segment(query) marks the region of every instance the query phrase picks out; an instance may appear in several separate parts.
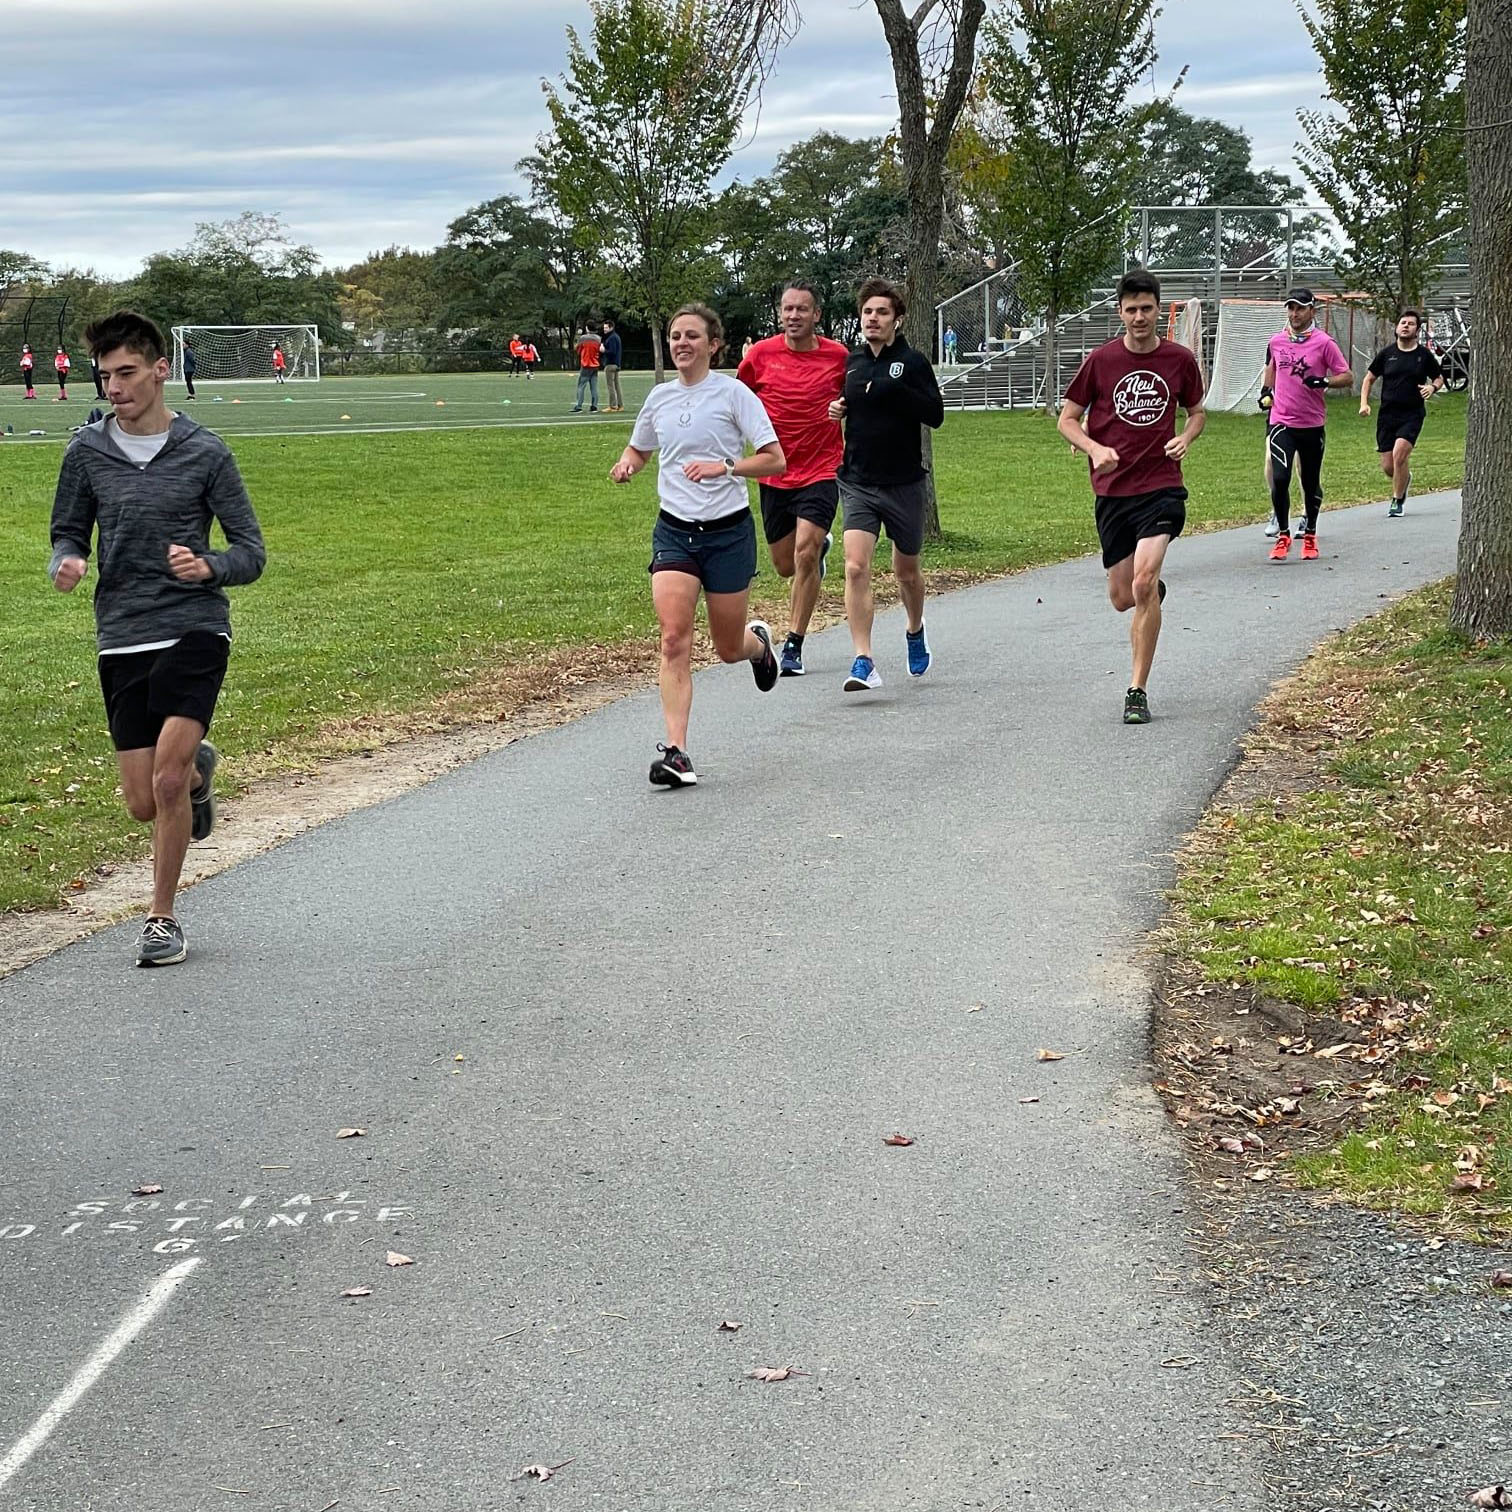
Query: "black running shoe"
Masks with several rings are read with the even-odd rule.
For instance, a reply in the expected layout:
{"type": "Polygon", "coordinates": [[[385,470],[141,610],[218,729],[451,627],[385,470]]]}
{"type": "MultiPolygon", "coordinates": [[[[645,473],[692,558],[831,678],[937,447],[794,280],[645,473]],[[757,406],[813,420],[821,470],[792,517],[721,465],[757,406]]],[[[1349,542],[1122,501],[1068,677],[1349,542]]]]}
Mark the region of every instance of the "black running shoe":
{"type": "Polygon", "coordinates": [[[657,750],[662,753],[650,766],[649,779],[651,783],[671,787],[696,785],[697,779],[689,756],[678,747],[658,744],[657,750]]]}
{"type": "Polygon", "coordinates": [[[218,751],[209,741],[201,741],[195,757],[196,782],[191,791],[191,840],[201,841],[208,837],[215,825],[216,808],[212,784],[213,774],[218,763],[218,751]]]}
{"type": "Polygon", "coordinates": [[[150,916],[146,921],[138,941],[135,963],[140,967],[162,966],[181,962],[187,957],[187,948],[182,928],[173,917],[150,916]]]}
{"type": "Polygon", "coordinates": [[[1147,694],[1142,688],[1129,687],[1125,696],[1123,718],[1124,724],[1147,724],[1152,720],[1147,694]]]}
{"type": "Polygon", "coordinates": [[[762,620],[752,620],[746,628],[763,644],[762,654],[751,663],[755,681],[759,691],[770,691],[775,685],[779,676],[779,663],[773,650],[770,629],[762,620]]]}

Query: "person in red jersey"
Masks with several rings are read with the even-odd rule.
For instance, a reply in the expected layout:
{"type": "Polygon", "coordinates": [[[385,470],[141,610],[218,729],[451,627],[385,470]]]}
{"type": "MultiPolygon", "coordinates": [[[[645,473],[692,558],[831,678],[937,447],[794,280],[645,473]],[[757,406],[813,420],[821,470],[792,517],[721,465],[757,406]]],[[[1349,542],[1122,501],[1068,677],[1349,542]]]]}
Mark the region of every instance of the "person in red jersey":
{"type": "Polygon", "coordinates": [[[1124,334],[1087,355],[1067,391],[1058,424],[1059,432],[1089,460],[1096,502],[1096,517],[1110,600],[1120,613],[1133,609],[1130,636],[1133,660],[1131,683],[1125,695],[1123,718],[1125,724],[1148,724],[1151,716],[1146,688],[1160,631],[1165,585],[1160,576],[1168,547],[1185,525],[1187,489],[1182,485],[1181,460],[1206,423],[1203,380],[1194,355],[1186,346],[1159,337],[1159,282],[1147,271],[1134,270],[1119,280],[1117,301],[1124,334]],[[1176,408],[1186,411],[1185,427],[1176,433],[1176,408]]]}
{"type": "Polygon", "coordinates": [[[56,349],[55,360],[55,368],[59,390],[57,401],[61,402],[67,400],[66,386],[71,365],[70,359],[65,349],[60,346],[56,349]]]}
{"type": "Polygon", "coordinates": [[[509,374],[516,377],[524,371],[525,344],[519,333],[514,333],[508,344],[508,350],[510,358],[509,374]]]}
{"type": "Polygon", "coordinates": [[[577,341],[576,354],[580,365],[576,393],[576,400],[571,413],[581,413],[586,390],[590,397],[590,412],[598,412],[598,374],[600,369],[602,344],[598,333],[588,328],[577,341]]]}
{"type": "Polygon", "coordinates": [[[736,375],[760,398],[777,431],[788,467],[781,476],[759,482],[763,527],[773,564],[782,577],[791,579],[789,630],[779,658],[781,676],[803,676],[802,648],[833,539],[830,531],[838,506],[837,471],[844,451],[841,425],[829,417],[828,406],[842,395],[848,354],[845,345],[817,334],[821,300],[812,284],[794,280],[783,290],[780,306],[782,334],[754,343],[744,355],[736,375]]]}
{"type": "Polygon", "coordinates": [[[20,360],[20,367],[25,390],[23,398],[28,399],[35,399],[34,378],[35,357],[29,344],[23,344],[20,360]]]}
{"type": "Polygon", "coordinates": [[[525,376],[528,382],[532,377],[534,370],[540,361],[538,350],[533,342],[526,340],[523,344],[522,356],[524,364],[525,376]]]}
{"type": "Polygon", "coordinates": [[[275,341],[272,351],[272,364],[275,380],[282,385],[286,380],[286,358],[280,344],[275,341]]]}

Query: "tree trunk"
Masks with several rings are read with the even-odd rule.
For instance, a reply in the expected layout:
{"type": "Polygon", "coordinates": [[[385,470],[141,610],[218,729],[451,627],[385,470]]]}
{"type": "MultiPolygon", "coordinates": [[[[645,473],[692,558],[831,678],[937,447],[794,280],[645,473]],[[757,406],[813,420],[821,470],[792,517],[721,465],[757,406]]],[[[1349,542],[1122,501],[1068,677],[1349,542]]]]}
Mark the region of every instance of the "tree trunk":
{"type": "Polygon", "coordinates": [[[1463,513],[1458,552],[1458,580],[1450,616],[1453,626],[1478,639],[1512,635],[1512,479],[1507,471],[1512,454],[1512,221],[1512,133],[1503,119],[1512,96],[1512,0],[1469,0],[1466,79],[1467,159],[1470,215],[1469,240],[1472,285],[1471,354],[1463,513]]]}
{"type": "Polygon", "coordinates": [[[1044,385],[1042,393],[1043,409],[1045,416],[1053,418],[1057,414],[1060,395],[1057,376],[1058,358],[1058,308],[1053,299],[1047,307],[1045,337],[1044,341],[1045,369],[1044,385]]]}
{"type": "MultiPolygon", "coordinates": [[[[874,0],[891,54],[899,109],[899,143],[909,204],[907,330],[912,332],[911,344],[932,356],[937,297],[940,232],[943,218],[944,165],[958,118],[965,103],[974,67],[977,36],[986,11],[986,0],[962,0],[949,20],[948,67],[942,79],[937,76],[943,59],[937,52],[927,58],[922,54],[919,24],[935,6],[921,3],[912,17],[905,12],[902,0],[874,0]]],[[[941,533],[932,462],[932,434],[921,426],[927,493],[926,538],[937,541],[941,533]]],[[[926,51],[942,47],[938,33],[932,30],[926,51]]]]}
{"type": "Polygon", "coordinates": [[[660,315],[654,313],[650,316],[649,323],[653,352],[654,384],[659,385],[664,381],[665,371],[662,326],[660,315]]]}

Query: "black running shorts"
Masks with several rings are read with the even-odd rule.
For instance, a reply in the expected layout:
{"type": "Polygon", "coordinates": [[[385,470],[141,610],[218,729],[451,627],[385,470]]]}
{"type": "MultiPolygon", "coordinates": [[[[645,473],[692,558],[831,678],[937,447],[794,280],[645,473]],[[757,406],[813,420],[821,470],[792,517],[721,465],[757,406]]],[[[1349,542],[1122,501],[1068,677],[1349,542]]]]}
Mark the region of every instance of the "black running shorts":
{"type": "Polygon", "coordinates": [[[707,594],[747,592],[757,572],[757,553],[754,521],[748,509],[714,522],[688,522],[660,512],[652,533],[652,557],[648,570],[653,574],[665,571],[681,572],[698,578],[707,594]]]}
{"type": "Polygon", "coordinates": [[[1410,409],[1382,407],[1377,413],[1376,428],[1376,448],[1379,454],[1393,451],[1396,440],[1405,440],[1415,446],[1425,419],[1425,410],[1422,406],[1410,409]]]}
{"type": "Polygon", "coordinates": [[[118,751],[155,747],[165,719],[176,715],[196,720],[208,731],[228,662],[230,641],[219,633],[195,630],[163,650],[101,655],[97,661],[112,742],[118,751]]]}
{"type": "Polygon", "coordinates": [[[1107,569],[1133,555],[1140,540],[1165,535],[1175,538],[1180,535],[1185,523],[1187,490],[1181,486],[1131,496],[1098,496],[1096,503],[1096,524],[1102,548],[1103,566],[1107,569]]]}
{"type": "Polygon", "coordinates": [[[765,539],[769,545],[795,533],[798,519],[808,520],[826,532],[830,530],[837,512],[839,497],[838,483],[833,479],[825,479],[795,488],[779,488],[762,482],[758,487],[765,539]]]}

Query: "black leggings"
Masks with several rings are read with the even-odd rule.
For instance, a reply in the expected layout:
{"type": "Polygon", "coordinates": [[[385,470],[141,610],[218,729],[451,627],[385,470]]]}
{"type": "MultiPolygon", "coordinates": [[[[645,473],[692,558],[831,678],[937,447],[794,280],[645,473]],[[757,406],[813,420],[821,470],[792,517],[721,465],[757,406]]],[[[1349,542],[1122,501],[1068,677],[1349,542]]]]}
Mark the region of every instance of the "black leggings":
{"type": "Polygon", "coordinates": [[[1268,451],[1271,468],[1271,500],[1276,521],[1281,531],[1290,535],[1289,503],[1293,466],[1299,467],[1307,531],[1315,531],[1322,500],[1321,468],[1325,447],[1325,431],[1323,427],[1295,428],[1273,423],[1268,429],[1268,451]]]}

